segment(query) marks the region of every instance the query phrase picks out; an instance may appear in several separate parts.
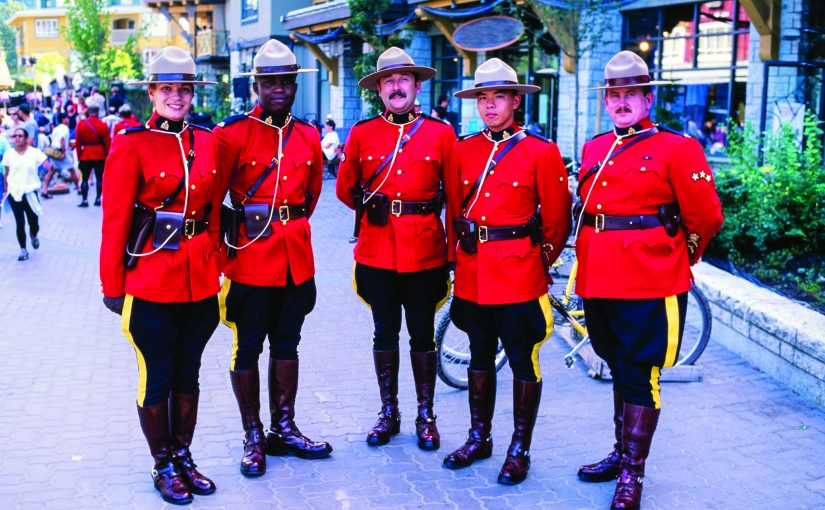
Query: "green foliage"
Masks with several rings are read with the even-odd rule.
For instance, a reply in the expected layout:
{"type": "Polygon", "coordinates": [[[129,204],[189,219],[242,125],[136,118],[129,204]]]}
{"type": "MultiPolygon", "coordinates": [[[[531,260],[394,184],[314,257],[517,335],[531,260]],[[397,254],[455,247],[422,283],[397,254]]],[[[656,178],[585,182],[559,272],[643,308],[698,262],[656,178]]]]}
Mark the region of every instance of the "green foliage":
{"type": "Polygon", "coordinates": [[[4,21],[0,25],[0,48],[5,54],[6,61],[9,68],[10,73],[14,74],[18,72],[18,56],[16,50],[15,28],[4,22],[15,13],[26,8],[23,3],[12,0],[6,2],[0,3],[0,20],[4,21]]]}
{"type": "MultiPolygon", "coordinates": [[[[390,5],[390,0],[348,0],[351,16],[346,26],[346,30],[359,38],[370,46],[371,50],[363,53],[356,62],[353,68],[358,80],[375,71],[378,56],[390,46],[406,47],[412,39],[411,34],[401,30],[388,36],[382,36],[377,33],[376,26],[385,22],[383,17],[390,5]]],[[[362,90],[362,99],[368,106],[368,115],[374,115],[383,110],[383,103],[375,90],[362,90]]]]}
{"type": "Polygon", "coordinates": [[[804,121],[804,143],[800,150],[799,136],[788,123],[775,132],[767,132],[760,136],[749,122],[742,128],[729,121],[728,139],[730,163],[716,171],[716,184],[725,215],[725,222],[720,233],[710,243],[707,254],[730,260],[752,272],[758,277],[781,288],[790,284],[792,293],[825,307],[825,255],[825,216],[822,212],[825,201],[825,170],[823,166],[821,137],[823,133],[816,115],[809,110],[804,121]],[[757,152],[761,141],[765,161],[759,167],[757,152]]]}
{"type": "Polygon", "coordinates": [[[122,47],[107,47],[106,50],[96,57],[98,68],[98,75],[102,82],[106,83],[116,79],[122,80],[140,77],[142,70],[142,65],[140,56],[137,50],[137,41],[135,36],[130,36],[122,47]]]}
{"type": "Polygon", "coordinates": [[[209,87],[202,87],[203,103],[202,110],[210,113],[214,122],[217,123],[224,119],[232,114],[232,98],[230,80],[230,75],[218,75],[217,85],[209,87]]]}
{"type": "Polygon", "coordinates": [[[683,124],[676,114],[674,114],[671,108],[676,98],[676,86],[672,85],[664,85],[657,88],[657,101],[654,110],[654,117],[657,124],[662,125],[681,132],[683,129],[683,124]]]}

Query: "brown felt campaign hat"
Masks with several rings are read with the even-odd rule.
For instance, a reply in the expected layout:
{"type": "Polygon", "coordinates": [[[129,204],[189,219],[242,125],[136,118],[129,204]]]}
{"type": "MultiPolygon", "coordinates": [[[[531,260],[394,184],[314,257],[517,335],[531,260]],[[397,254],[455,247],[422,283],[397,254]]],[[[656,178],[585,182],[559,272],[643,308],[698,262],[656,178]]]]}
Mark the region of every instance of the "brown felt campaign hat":
{"type": "Polygon", "coordinates": [[[434,68],[423,66],[417,66],[409,55],[403,50],[397,47],[390,47],[379,56],[377,62],[376,71],[362,78],[358,84],[361,88],[373,90],[377,88],[380,78],[396,73],[412,73],[416,75],[419,81],[425,81],[434,77],[437,72],[434,68]]]}
{"type": "Polygon", "coordinates": [[[319,69],[302,68],[297,63],[296,55],[283,43],[275,39],[270,39],[260,48],[253,59],[253,71],[237,74],[237,76],[268,76],[285,75],[310,72],[317,72],[319,69]]]}
{"type": "Polygon", "coordinates": [[[669,81],[656,81],[651,79],[647,65],[644,60],[635,53],[631,51],[624,50],[617,53],[609,60],[604,70],[605,82],[604,86],[594,87],[585,90],[602,90],[631,87],[642,87],[667,84],[673,83],[669,81]]]}
{"type": "Polygon", "coordinates": [[[475,73],[473,87],[455,92],[453,97],[464,99],[474,99],[478,93],[496,90],[508,90],[513,91],[519,94],[539,92],[540,87],[533,85],[519,84],[516,71],[510,66],[498,58],[491,58],[479,66],[475,73]]]}
{"type": "Polygon", "coordinates": [[[143,81],[132,82],[132,84],[139,85],[144,85],[156,83],[185,83],[195,85],[214,85],[217,83],[213,81],[198,80],[196,74],[196,65],[190,54],[186,51],[180,48],[173,46],[167,46],[160,50],[153,60],[149,63],[148,78],[143,81]]]}

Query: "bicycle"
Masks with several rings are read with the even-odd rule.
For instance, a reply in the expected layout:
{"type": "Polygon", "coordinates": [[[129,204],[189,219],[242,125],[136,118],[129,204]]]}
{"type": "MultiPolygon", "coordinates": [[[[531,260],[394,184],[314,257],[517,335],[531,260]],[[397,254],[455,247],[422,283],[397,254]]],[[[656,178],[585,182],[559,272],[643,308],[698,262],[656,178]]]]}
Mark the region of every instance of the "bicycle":
{"type": "MultiPolygon", "coordinates": [[[[571,368],[575,362],[576,357],[590,342],[586,327],[582,299],[574,294],[575,280],[578,265],[573,246],[567,246],[552,268],[555,283],[548,294],[554,313],[555,326],[571,326],[573,338],[578,342],[564,357],[565,366],[571,368]],[[556,298],[553,293],[554,288],[564,288],[560,299],[556,298]]],[[[442,381],[449,386],[458,389],[467,389],[468,385],[466,370],[469,366],[470,360],[469,339],[465,333],[452,326],[449,309],[453,297],[452,293],[443,306],[444,311],[439,319],[435,337],[438,354],[437,374],[442,381]]],[[[704,295],[693,283],[688,293],[688,306],[679,358],[674,366],[695,364],[707,346],[710,336],[712,324],[712,317],[709,305],[704,295]]],[[[500,370],[508,361],[500,340],[495,360],[496,371],[500,370]]]]}

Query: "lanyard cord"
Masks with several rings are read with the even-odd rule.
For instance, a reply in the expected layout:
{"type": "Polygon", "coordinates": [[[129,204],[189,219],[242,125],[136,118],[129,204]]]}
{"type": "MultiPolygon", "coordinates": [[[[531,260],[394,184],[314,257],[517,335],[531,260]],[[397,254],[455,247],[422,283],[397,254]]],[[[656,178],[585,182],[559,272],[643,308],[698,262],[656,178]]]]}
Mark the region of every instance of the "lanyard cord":
{"type": "Polygon", "coordinates": [[[483,169],[483,174],[482,179],[476,191],[476,193],[472,203],[469,206],[464,214],[465,217],[469,217],[471,211],[480,196],[481,190],[486,180],[487,175],[489,174],[488,169],[492,160],[498,149],[500,141],[494,141],[494,146],[483,169]]]}
{"type": "Polygon", "coordinates": [[[614,141],[596,173],[593,178],[591,184],[581,208],[576,223],[576,231],[571,244],[575,248],[582,226],[582,220],[586,206],[590,198],[593,189],[599,177],[619,142],[625,137],[621,136],[617,136],[614,141]]]}
{"type": "Polygon", "coordinates": [[[385,183],[392,171],[397,156],[399,152],[398,148],[401,141],[403,137],[404,131],[404,126],[402,125],[399,129],[399,134],[397,142],[396,141],[393,157],[389,165],[386,173],[383,179],[376,189],[362,199],[362,202],[365,206],[369,201],[382,187],[385,183]]]}

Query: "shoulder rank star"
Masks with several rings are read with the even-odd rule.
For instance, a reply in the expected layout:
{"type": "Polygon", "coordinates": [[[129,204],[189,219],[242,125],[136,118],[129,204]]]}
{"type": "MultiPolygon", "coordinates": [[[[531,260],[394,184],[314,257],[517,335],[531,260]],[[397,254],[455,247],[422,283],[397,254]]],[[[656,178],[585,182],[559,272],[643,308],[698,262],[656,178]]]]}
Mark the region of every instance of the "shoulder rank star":
{"type": "Polygon", "coordinates": [[[164,120],[160,126],[162,130],[169,130],[169,125],[168,121],[164,120]]]}

